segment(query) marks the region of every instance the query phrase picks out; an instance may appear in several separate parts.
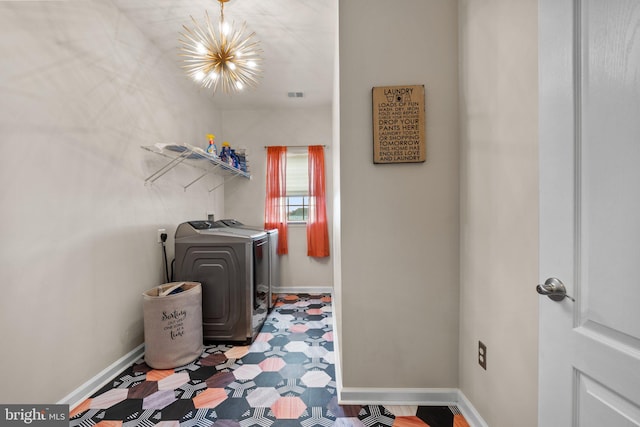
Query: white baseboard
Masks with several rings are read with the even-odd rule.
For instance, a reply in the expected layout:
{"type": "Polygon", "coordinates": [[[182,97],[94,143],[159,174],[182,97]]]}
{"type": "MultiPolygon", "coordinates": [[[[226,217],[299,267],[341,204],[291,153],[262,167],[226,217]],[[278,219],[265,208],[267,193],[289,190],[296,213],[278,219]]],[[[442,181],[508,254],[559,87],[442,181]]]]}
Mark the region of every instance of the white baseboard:
{"type": "Polygon", "coordinates": [[[333,288],[325,286],[314,286],[310,287],[298,286],[287,287],[280,286],[272,288],[272,293],[305,293],[312,294],[329,293],[333,293],[333,288]]]}
{"type": "Polygon", "coordinates": [[[458,388],[442,388],[424,389],[402,388],[359,388],[345,387],[338,391],[338,400],[340,405],[362,405],[366,404],[383,405],[392,405],[445,406],[456,405],[471,427],[489,427],[464,394],[458,388]]]}
{"type": "Polygon", "coordinates": [[[457,406],[460,410],[470,426],[475,427],[489,427],[476,409],[467,398],[462,391],[459,391],[459,398],[457,406]]]}
{"type": "Polygon", "coordinates": [[[399,388],[360,388],[344,387],[339,393],[338,399],[340,404],[355,405],[371,404],[380,405],[451,405],[457,404],[458,400],[458,389],[439,388],[429,389],[399,388]]]}
{"type": "Polygon", "coordinates": [[[82,385],[59,401],[57,404],[68,404],[71,410],[85,400],[124,370],[130,366],[144,355],[144,344],[141,344],[90,379],[82,385]]]}

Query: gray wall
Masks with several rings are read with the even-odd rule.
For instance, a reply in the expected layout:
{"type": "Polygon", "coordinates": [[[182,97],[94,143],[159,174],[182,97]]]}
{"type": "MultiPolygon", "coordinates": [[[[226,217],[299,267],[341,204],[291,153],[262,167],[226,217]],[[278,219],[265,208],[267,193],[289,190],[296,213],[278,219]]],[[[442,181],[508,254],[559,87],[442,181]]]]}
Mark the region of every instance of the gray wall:
{"type": "Polygon", "coordinates": [[[351,0],[340,2],[340,207],[341,261],[340,296],[340,340],[344,387],[456,387],[458,383],[458,259],[459,255],[458,210],[459,201],[458,184],[459,165],[458,128],[457,3],[448,1],[400,0],[392,2],[380,0],[351,0]],[[372,159],[371,91],[373,86],[424,84],[426,89],[427,163],[374,165],[372,159]]]}
{"type": "Polygon", "coordinates": [[[537,2],[533,0],[460,0],[459,5],[460,25],[461,209],[461,270],[460,387],[491,427],[537,426],[537,319],[538,297],[534,290],[538,275],[537,70],[537,2]],[[482,370],[476,362],[478,339],[487,345],[487,371],[482,370]]]}
{"type": "Polygon", "coordinates": [[[2,340],[0,403],[56,402],[143,342],[141,292],[163,282],[160,245],[156,243],[156,228],[163,227],[172,235],[176,224],[190,217],[203,217],[207,210],[222,209],[223,194],[210,194],[199,184],[185,192],[179,184],[189,182],[191,170],[169,174],[152,186],[144,186],[144,180],[161,162],[139,147],[160,142],[206,142],[205,135],[218,123],[207,95],[200,96],[194,86],[178,73],[179,69],[164,60],[159,51],[108,2],[86,1],[78,2],[0,2],[0,61],[0,206],[0,270],[2,274],[2,295],[0,299],[0,336],[2,340]]]}

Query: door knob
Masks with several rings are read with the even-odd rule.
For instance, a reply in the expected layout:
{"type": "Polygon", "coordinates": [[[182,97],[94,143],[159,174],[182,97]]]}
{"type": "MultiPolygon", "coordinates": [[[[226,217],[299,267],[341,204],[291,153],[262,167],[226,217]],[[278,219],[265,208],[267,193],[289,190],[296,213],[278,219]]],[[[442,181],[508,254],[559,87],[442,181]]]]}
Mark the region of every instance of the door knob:
{"type": "Polygon", "coordinates": [[[566,289],[562,281],[556,278],[548,278],[544,284],[537,285],[536,290],[540,295],[546,295],[551,299],[555,301],[562,301],[566,297],[575,303],[575,299],[566,293],[566,289]]]}

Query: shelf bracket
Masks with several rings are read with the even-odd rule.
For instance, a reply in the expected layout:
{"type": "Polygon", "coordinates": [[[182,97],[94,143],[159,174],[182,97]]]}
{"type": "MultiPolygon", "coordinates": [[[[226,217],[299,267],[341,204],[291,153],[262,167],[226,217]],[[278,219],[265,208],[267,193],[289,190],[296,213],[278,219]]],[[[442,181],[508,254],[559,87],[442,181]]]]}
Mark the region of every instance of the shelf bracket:
{"type": "Polygon", "coordinates": [[[185,151],[178,156],[174,158],[158,170],[151,175],[145,179],[145,184],[152,183],[167,173],[181,163],[188,157],[189,153],[185,151]]]}
{"type": "Polygon", "coordinates": [[[209,172],[205,172],[197,178],[195,179],[185,186],[184,185],[184,190],[186,193],[186,191],[189,187],[197,182],[207,175],[209,174],[209,172]]]}
{"type": "Polygon", "coordinates": [[[210,193],[212,192],[221,186],[226,184],[240,175],[234,175],[229,178],[230,179],[224,179],[223,177],[223,181],[207,191],[210,193]]]}

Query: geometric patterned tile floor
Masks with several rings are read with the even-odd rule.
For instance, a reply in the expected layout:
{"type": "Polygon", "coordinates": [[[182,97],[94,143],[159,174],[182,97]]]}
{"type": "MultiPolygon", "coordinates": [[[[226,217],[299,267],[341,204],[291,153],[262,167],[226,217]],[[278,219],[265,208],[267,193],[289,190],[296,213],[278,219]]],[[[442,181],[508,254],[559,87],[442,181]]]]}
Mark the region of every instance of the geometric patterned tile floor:
{"type": "Polygon", "coordinates": [[[252,346],[214,345],[206,346],[200,358],[190,364],[170,370],[154,370],[139,360],[70,412],[70,426],[125,427],[190,427],[302,426],[433,427],[469,427],[456,407],[426,406],[338,405],[336,395],[331,298],[330,294],[281,294],[252,346]]]}

